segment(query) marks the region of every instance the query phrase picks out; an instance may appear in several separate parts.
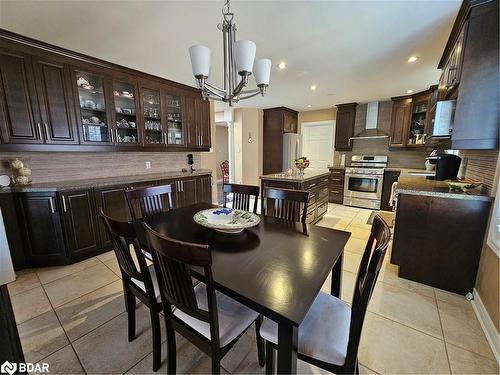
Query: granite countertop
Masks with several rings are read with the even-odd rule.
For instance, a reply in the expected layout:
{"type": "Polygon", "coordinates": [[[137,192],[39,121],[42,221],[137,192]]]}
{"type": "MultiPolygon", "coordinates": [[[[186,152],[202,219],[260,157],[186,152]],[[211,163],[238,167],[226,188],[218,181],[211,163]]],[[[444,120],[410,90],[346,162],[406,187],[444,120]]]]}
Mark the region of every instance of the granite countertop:
{"type": "Polygon", "coordinates": [[[448,186],[444,181],[430,180],[420,176],[414,176],[406,175],[399,178],[395,192],[398,193],[436,197],[479,200],[489,201],[493,198],[485,194],[480,189],[474,189],[464,192],[450,191],[448,186]]]}
{"type": "Polygon", "coordinates": [[[183,172],[181,171],[145,174],[126,176],[120,176],[100,178],[65,181],[60,181],[41,183],[34,183],[24,186],[13,186],[1,189],[0,188],[0,193],[21,192],[41,192],[67,190],[86,189],[96,187],[96,188],[123,184],[162,180],[167,179],[183,178],[184,177],[204,175],[212,175],[212,170],[200,169],[193,172],[183,172]]]}
{"type": "Polygon", "coordinates": [[[303,176],[295,175],[288,175],[284,172],[260,176],[260,179],[265,180],[270,180],[288,182],[305,182],[317,178],[330,175],[330,169],[306,169],[303,176]]]}

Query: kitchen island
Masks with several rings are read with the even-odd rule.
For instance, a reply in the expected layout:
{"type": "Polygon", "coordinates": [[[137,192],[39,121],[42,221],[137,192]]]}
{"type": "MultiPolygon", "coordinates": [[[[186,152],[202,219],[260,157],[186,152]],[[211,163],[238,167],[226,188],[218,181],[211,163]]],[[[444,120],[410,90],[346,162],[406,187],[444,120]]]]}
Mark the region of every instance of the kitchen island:
{"type": "Polygon", "coordinates": [[[416,176],[401,176],[396,189],[397,205],[391,263],[399,265],[399,276],[404,278],[463,295],[473,291],[484,237],[488,221],[492,198],[478,190],[463,192],[451,192],[445,182],[432,180],[416,176]]]}
{"type": "Polygon", "coordinates": [[[330,183],[331,173],[329,169],[306,169],[303,175],[282,173],[269,174],[261,176],[261,194],[264,194],[264,189],[270,187],[295,190],[304,190],[310,192],[309,200],[306,218],[307,223],[315,223],[321,219],[328,210],[329,184],[330,183]]]}

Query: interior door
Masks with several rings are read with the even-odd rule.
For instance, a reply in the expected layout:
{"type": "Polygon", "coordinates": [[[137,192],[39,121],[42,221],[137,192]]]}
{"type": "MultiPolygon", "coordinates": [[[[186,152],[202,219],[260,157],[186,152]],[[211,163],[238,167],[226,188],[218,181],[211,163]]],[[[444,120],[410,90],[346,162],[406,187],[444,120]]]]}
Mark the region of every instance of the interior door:
{"type": "Polygon", "coordinates": [[[71,86],[71,79],[70,70],[67,65],[37,57],[33,57],[33,65],[36,78],[38,97],[44,137],[46,143],[72,144],[78,143],[78,139],[76,123],[74,113],[74,104],[71,86]]]}
{"type": "Polygon", "coordinates": [[[23,53],[0,49],[0,127],[2,135],[2,142],[7,143],[43,143],[42,139],[40,118],[34,78],[32,69],[31,56],[23,53]]]}
{"type": "Polygon", "coordinates": [[[327,168],[331,165],[333,160],[334,130],[335,123],[332,120],[327,122],[315,123],[302,123],[301,132],[303,137],[302,152],[302,156],[306,156],[310,161],[310,168],[327,168]]]}

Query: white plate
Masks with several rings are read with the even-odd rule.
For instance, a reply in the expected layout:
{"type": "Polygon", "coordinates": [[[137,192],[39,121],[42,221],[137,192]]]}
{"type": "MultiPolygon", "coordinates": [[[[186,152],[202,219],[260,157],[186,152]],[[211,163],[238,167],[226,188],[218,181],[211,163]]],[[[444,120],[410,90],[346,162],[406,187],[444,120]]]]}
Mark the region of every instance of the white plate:
{"type": "Polygon", "coordinates": [[[197,212],[193,217],[194,221],[200,225],[216,230],[223,233],[232,234],[241,233],[244,229],[258,225],[260,221],[260,217],[253,213],[239,210],[235,210],[228,208],[213,208],[197,212]]]}
{"type": "Polygon", "coordinates": [[[5,175],[0,175],[0,187],[6,187],[10,185],[11,180],[9,176],[5,175]]]}

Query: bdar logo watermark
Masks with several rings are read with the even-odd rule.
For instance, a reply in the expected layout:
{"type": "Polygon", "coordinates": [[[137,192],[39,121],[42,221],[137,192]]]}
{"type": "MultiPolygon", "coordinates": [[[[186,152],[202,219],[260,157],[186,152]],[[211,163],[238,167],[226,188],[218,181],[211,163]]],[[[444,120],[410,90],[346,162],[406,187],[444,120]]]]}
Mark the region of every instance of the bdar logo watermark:
{"type": "Polygon", "coordinates": [[[12,363],[6,360],[0,367],[0,373],[12,375],[17,372],[22,373],[31,373],[35,372],[40,373],[49,373],[49,363],[12,363]]]}

